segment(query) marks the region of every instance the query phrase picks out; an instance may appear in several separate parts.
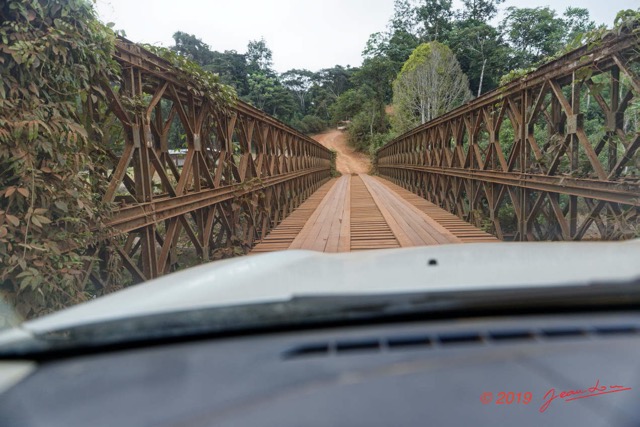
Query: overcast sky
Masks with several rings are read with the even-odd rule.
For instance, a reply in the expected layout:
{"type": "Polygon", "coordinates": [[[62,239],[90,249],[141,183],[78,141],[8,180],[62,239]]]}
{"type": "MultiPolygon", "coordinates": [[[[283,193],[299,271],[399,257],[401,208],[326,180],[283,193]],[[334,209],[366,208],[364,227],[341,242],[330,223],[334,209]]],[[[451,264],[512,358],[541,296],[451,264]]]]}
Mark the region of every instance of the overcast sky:
{"type": "MultiPolygon", "coordinates": [[[[370,34],[384,30],[393,12],[393,0],[227,0],[223,1],[215,0],[96,0],[99,16],[105,22],[115,22],[115,28],[124,30],[131,41],[169,46],[173,45],[172,34],[178,30],[197,35],[215,51],[235,50],[241,53],[245,52],[248,41],[264,37],[273,54],[274,68],[281,73],[292,68],[305,68],[315,71],[338,64],[356,66],[361,65],[361,53],[370,34]]],[[[525,7],[550,6],[561,13],[569,6],[589,8],[593,21],[611,26],[618,10],[625,9],[638,9],[638,0],[507,0],[501,9],[511,6],[525,7]]],[[[460,6],[461,0],[454,0],[455,5],[460,6]]]]}

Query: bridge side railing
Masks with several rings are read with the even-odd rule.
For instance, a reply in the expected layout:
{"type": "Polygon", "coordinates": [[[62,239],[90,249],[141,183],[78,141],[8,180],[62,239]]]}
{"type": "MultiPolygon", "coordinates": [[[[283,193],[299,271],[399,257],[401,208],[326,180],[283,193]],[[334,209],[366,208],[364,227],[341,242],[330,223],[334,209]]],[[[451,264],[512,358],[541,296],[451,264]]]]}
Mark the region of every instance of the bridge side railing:
{"type": "Polygon", "coordinates": [[[505,240],[567,240],[632,238],[640,235],[640,132],[640,44],[637,33],[608,37],[595,46],[585,46],[571,52],[518,80],[497,89],[403,135],[377,150],[375,161],[377,173],[505,240]]]}
{"type": "MultiPolygon", "coordinates": [[[[315,141],[240,100],[230,108],[221,108],[196,95],[170,63],[135,44],[120,38],[116,44],[115,58],[122,70],[121,82],[104,87],[110,105],[107,113],[115,116],[123,137],[119,147],[111,151],[109,185],[103,198],[105,202],[115,202],[118,207],[107,223],[116,250],[133,279],[139,281],[150,279],[171,271],[180,265],[206,261],[230,251],[243,252],[267,233],[330,177],[332,153],[315,141]],[[181,166],[177,165],[169,152],[169,139],[172,132],[185,135],[187,150],[181,166]],[[130,109],[131,99],[136,101],[135,107],[130,109]]],[[[97,284],[104,282],[98,268],[91,268],[90,279],[97,284]]],[[[108,263],[107,254],[96,254],[96,258],[108,263]]]]}

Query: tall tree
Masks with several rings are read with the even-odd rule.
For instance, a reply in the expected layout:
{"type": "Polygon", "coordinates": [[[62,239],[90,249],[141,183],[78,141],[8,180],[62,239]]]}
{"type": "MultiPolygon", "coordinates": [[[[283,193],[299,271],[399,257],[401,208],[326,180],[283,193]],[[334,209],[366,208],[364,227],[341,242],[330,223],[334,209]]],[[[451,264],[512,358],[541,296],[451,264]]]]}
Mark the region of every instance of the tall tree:
{"type": "Polygon", "coordinates": [[[256,72],[249,75],[249,92],[247,96],[247,100],[252,103],[255,107],[279,118],[285,120],[290,119],[295,108],[295,104],[290,93],[285,89],[275,76],[268,75],[262,72],[256,72]]]}
{"type": "Polygon", "coordinates": [[[376,33],[371,35],[363,52],[364,59],[381,58],[385,58],[392,62],[395,67],[395,73],[397,73],[413,51],[420,43],[419,37],[406,31],[398,31],[391,33],[376,33]]]}
{"type": "Polygon", "coordinates": [[[445,41],[448,34],[452,27],[455,14],[452,5],[452,0],[424,0],[422,4],[416,10],[417,17],[422,27],[422,40],[431,41],[445,41]]]}
{"type": "Polygon", "coordinates": [[[296,108],[296,103],[291,93],[282,84],[272,67],[272,51],[268,47],[264,38],[257,41],[249,41],[246,54],[248,77],[248,95],[244,98],[258,108],[284,121],[288,122],[294,115],[296,108]]]}
{"type": "Polygon", "coordinates": [[[305,69],[293,69],[281,74],[280,79],[284,87],[288,89],[298,99],[300,110],[301,115],[305,115],[307,111],[307,105],[309,90],[314,84],[315,73],[305,69]]]}
{"type": "Polygon", "coordinates": [[[229,51],[219,52],[216,51],[212,52],[212,61],[203,67],[207,70],[220,75],[222,82],[234,86],[239,96],[243,97],[247,95],[248,91],[248,72],[246,58],[244,54],[240,54],[233,50],[229,51]]]}
{"type": "Polygon", "coordinates": [[[198,63],[199,65],[204,66],[210,63],[212,59],[212,53],[208,45],[195,36],[181,31],[177,31],[173,35],[175,45],[171,49],[181,54],[198,63]]]}
{"type": "Polygon", "coordinates": [[[556,12],[548,7],[524,8],[509,7],[501,26],[514,50],[514,65],[510,68],[521,68],[530,66],[548,56],[552,55],[560,49],[565,38],[565,22],[560,18],[556,16],[556,12]]]}
{"type": "Polygon", "coordinates": [[[308,93],[307,113],[317,116],[327,121],[331,119],[330,107],[334,104],[341,94],[353,87],[352,76],[357,69],[337,65],[333,67],[321,70],[314,74],[314,82],[308,93]]]}
{"type": "Polygon", "coordinates": [[[403,67],[394,84],[395,127],[397,131],[403,132],[433,119],[453,109],[471,98],[468,81],[452,51],[445,45],[438,42],[431,42],[420,45],[412,54],[403,67]]]}
{"type": "Polygon", "coordinates": [[[365,91],[357,89],[351,89],[341,94],[338,98],[335,103],[331,106],[330,110],[333,122],[336,123],[340,121],[351,119],[362,110],[363,106],[368,100],[368,95],[365,91]]]}
{"type": "Polygon", "coordinates": [[[458,21],[450,35],[450,46],[455,53],[463,70],[470,80],[470,85],[479,97],[485,91],[497,87],[500,77],[509,71],[507,67],[507,61],[509,49],[498,30],[486,23],[470,19],[468,20],[458,21]]]}
{"type": "Polygon", "coordinates": [[[419,22],[415,5],[409,0],[394,0],[394,14],[389,23],[389,29],[391,33],[396,32],[404,32],[415,35],[419,33],[420,22],[419,22]]]}
{"type": "Polygon", "coordinates": [[[333,98],[334,100],[352,86],[351,77],[355,71],[353,68],[336,65],[335,67],[320,70],[317,74],[318,81],[327,91],[333,98]]]}
{"type": "Polygon", "coordinates": [[[365,59],[362,66],[353,74],[352,81],[356,87],[366,86],[372,89],[371,93],[377,102],[384,104],[389,103],[392,97],[392,93],[391,89],[392,83],[397,74],[397,70],[395,64],[387,58],[380,56],[365,59]]]}
{"type": "Polygon", "coordinates": [[[464,8],[462,12],[462,18],[468,20],[474,20],[486,23],[496,16],[500,4],[504,3],[505,0],[463,0],[464,8]]]}
{"type": "Polygon", "coordinates": [[[420,43],[420,37],[422,25],[418,19],[417,10],[413,3],[408,0],[395,0],[394,5],[394,14],[389,22],[387,31],[379,33],[372,34],[367,42],[363,55],[367,60],[376,57],[385,57],[392,61],[396,68],[395,73],[399,71],[402,65],[407,59],[411,53],[420,43]]]}
{"type": "Polygon", "coordinates": [[[574,41],[578,36],[583,34],[596,28],[596,24],[590,18],[590,14],[587,8],[568,7],[563,15],[565,24],[566,36],[564,42],[567,43],[574,41]]]}
{"type": "Polygon", "coordinates": [[[267,47],[265,39],[263,38],[257,41],[255,40],[248,43],[246,55],[249,67],[253,71],[259,71],[272,73],[272,51],[267,47]]]}

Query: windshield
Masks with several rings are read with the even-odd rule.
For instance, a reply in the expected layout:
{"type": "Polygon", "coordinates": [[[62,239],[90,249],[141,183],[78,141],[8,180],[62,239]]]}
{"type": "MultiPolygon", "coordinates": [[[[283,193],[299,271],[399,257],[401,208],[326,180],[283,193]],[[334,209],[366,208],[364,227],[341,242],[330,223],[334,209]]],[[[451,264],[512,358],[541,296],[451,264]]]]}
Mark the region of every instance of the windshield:
{"type": "MultiPolygon", "coordinates": [[[[88,324],[217,307],[254,307],[305,298],[330,297],[349,306],[356,297],[436,292],[577,286],[595,283],[633,283],[640,274],[635,263],[640,233],[640,11],[633,0],[618,1],[614,8],[596,1],[521,4],[515,1],[379,1],[366,7],[356,2],[287,5],[288,15],[275,12],[281,7],[263,2],[237,2],[198,20],[199,2],[186,1],[178,10],[165,3],[74,0],[60,3],[8,0],[0,8],[0,288],[0,328],[10,329],[25,321],[23,330],[40,333],[88,324]],[[140,9],[148,6],[161,11],[154,25],[139,25],[140,9]],[[83,303],[76,311],[48,316],[83,303]],[[194,19],[194,26],[183,23],[184,13],[194,19]]],[[[252,311],[238,308],[242,318],[252,311]]],[[[473,294],[483,301],[491,294],[473,294]]]]}

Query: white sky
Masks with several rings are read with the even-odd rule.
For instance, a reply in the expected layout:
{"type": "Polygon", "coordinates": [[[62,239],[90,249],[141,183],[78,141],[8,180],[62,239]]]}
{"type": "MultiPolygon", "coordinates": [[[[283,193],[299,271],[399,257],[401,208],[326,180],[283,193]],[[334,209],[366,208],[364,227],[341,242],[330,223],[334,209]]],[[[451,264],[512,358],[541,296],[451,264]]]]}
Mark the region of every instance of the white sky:
{"type": "MultiPolygon", "coordinates": [[[[393,12],[393,0],[165,0],[95,0],[99,16],[105,22],[115,22],[115,29],[122,29],[132,41],[169,46],[173,45],[172,33],[182,31],[196,35],[214,50],[235,50],[241,53],[245,52],[248,41],[264,37],[273,54],[274,68],[281,73],[292,68],[305,68],[315,71],[338,64],[356,66],[361,65],[361,53],[370,34],[384,30],[393,12]]],[[[507,0],[500,8],[511,6],[525,7],[550,6],[561,14],[569,6],[589,8],[593,21],[611,26],[618,10],[625,9],[638,9],[639,0],[507,0]]],[[[454,0],[455,6],[460,6],[461,0],[454,0]]]]}

